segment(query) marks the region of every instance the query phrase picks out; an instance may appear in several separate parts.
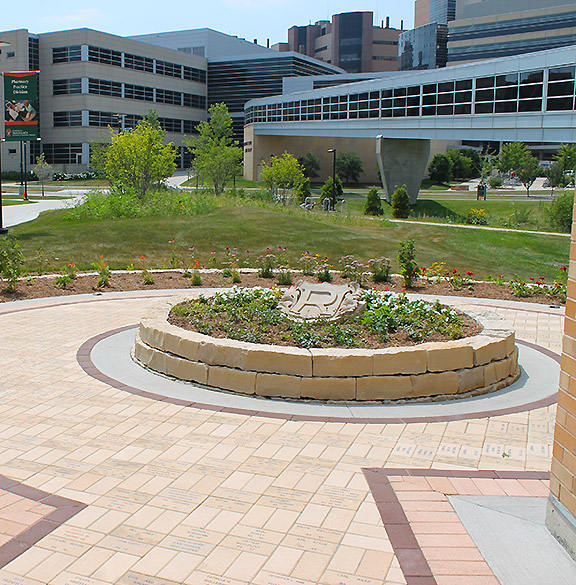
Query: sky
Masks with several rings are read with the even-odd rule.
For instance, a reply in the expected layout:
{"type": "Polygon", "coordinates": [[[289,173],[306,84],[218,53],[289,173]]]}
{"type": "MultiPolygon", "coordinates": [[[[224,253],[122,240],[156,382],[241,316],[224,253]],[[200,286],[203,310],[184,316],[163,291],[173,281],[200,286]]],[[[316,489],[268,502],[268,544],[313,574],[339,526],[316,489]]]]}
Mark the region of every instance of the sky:
{"type": "Polygon", "coordinates": [[[60,0],[49,2],[38,0],[28,0],[25,10],[4,10],[0,25],[0,30],[28,29],[31,33],[39,33],[86,27],[124,36],[148,33],[199,28],[209,28],[251,40],[256,39],[264,46],[268,37],[271,44],[287,41],[287,29],[294,25],[304,25],[326,19],[333,14],[356,11],[373,11],[375,24],[391,16],[391,26],[399,28],[402,18],[407,29],[413,25],[414,0],[198,0],[161,2],[148,0],[135,1],[99,0],[92,8],[78,1],[60,0]]]}

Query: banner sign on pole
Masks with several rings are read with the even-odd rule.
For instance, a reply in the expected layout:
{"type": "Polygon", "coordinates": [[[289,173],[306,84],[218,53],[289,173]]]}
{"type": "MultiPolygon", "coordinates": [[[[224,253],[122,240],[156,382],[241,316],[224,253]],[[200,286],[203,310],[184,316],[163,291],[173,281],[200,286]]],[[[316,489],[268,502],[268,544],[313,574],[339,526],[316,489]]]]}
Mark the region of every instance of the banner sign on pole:
{"type": "Polygon", "coordinates": [[[5,141],[26,141],[37,140],[39,133],[38,77],[38,71],[27,71],[25,72],[7,72],[3,73],[4,81],[4,101],[5,111],[4,115],[5,125],[5,141]]]}

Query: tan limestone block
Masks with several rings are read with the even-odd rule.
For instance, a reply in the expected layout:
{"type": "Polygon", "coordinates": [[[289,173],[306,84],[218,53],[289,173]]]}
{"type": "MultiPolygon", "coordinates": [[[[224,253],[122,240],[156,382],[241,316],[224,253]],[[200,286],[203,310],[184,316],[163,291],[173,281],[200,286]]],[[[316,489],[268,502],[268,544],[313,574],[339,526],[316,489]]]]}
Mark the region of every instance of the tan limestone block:
{"type": "Polygon", "coordinates": [[[206,340],[201,341],[198,348],[198,361],[206,363],[209,365],[218,365],[233,368],[241,368],[241,362],[242,352],[247,344],[236,340],[227,339],[211,338],[206,337],[206,340]]]}
{"type": "Polygon", "coordinates": [[[313,377],[337,377],[360,376],[369,376],[373,375],[373,358],[374,352],[371,350],[340,349],[336,348],[330,349],[311,349],[313,373],[313,377]]]}
{"type": "Polygon", "coordinates": [[[149,345],[144,344],[140,339],[138,335],[134,347],[134,357],[143,364],[147,366],[152,356],[153,350],[149,345]]]}
{"type": "MultiPolygon", "coordinates": [[[[173,353],[185,359],[192,361],[199,361],[198,358],[199,353],[200,341],[197,334],[190,335],[186,335],[181,337],[175,351],[173,353]]],[[[185,332],[189,334],[194,332],[185,332]]]]}
{"type": "Polygon", "coordinates": [[[484,367],[478,366],[473,368],[461,370],[457,372],[458,376],[458,392],[461,393],[469,392],[484,387],[484,367]]]}
{"type": "Polygon", "coordinates": [[[381,376],[377,377],[363,377],[357,379],[357,400],[394,400],[411,397],[412,392],[412,380],[410,376],[381,376]]]}
{"type": "Polygon", "coordinates": [[[267,345],[247,344],[250,345],[242,350],[240,365],[241,369],[260,372],[269,373],[285,374],[297,376],[312,376],[312,357],[309,350],[293,347],[284,347],[267,345]]]}
{"type": "Polygon", "coordinates": [[[166,370],[167,354],[161,351],[151,347],[151,353],[148,360],[147,365],[150,369],[154,370],[161,373],[167,373],[166,370]]]}
{"type": "Polygon", "coordinates": [[[301,396],[304,398],[311,398],[325,400],[354,400],[356,396],[356,378],[324,378],[314,377],[312,378],[302,378],[301,387],[301,396]]]}
{"type": "Polygon", "coordinates": [[[191,361],[168,355],[166,359],[166,374],[179,379],[197,382],[206,385],[208,377],[208,366],[202,363],[191,361]]]}
{"type": "Polygon", "coordinates": [[[428,372],[440,372],[471,368],[474,364],[474,352],[472,347],[468,344],[455,341],[450,341],[441,343],[431,343],[427,344],[428,362],[428,372]]]}
{"type": "Polygon", "coordinates": [[[509,346],[508,338],[496,338],[483,335],[472,337],[469,342],[474,352],[474,365],[477,366],[484,365],[497,360],[503,359],[509,354],[508,350],[509,346]]]}
{"type": "Polygon", "coordinates": [[[427,369],[427,351],[421,347],[400,347],[398,348],[388,348],[374,351],[373,361],[374,363],[373,370],[374,376],[402,374],[407,375],[424,373],[427,369]]]}
{"type": "Polygon", "coordinates": [[[252,372],[248,372],[233,368],[213,366],[208,367],[207,385],[227,390],[230,390],[245,394],[254,394],[255,390],[256,373],[252,372]]]}
{"type": "Polygon", "coordinates": [[[277,374],[261,373],[256,374],[255,390],[256,394],[262,396],[281,396],[291,398],[301,398],[301,386],[302,378],[295,376],[277,374]]]}
{"type": "Polygon", "coordinates": [[[139,328],[140,336],[143,342],[152,347],[159,349],[163,349],[164,345],[165,332],[163,327],[164,323],[159,320],[145,320],[147,321],[142,321],[139,328]]]}
{"type": "Polygon", "coordinates": [[[412,380],[412,396],[417,397],[443,395],[454,394],[458,393],[458,374],[452,370],[451,372],[433,373],[428,373],[415,376],[411,376],[412,380]]]}

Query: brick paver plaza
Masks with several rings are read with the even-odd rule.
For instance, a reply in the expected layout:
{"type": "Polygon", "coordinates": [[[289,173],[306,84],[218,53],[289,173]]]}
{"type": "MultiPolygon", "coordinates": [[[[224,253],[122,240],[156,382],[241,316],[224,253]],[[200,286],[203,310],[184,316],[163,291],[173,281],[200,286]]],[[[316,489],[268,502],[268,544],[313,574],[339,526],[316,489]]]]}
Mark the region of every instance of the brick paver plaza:
{"type": "MultiPolygon", "coordinates": [[[[89,376],[78,363],[77,352],[87,339],[136,322],[158,299],[139,292],[126,296],[70,297],[0,305],[0,534],[0,585],[248,585],[396,585],[497,585],[497,580],[453,510],[445,494],[547,496],[556,406],[488,418],[438,422],[375,424],[296,420],[183,406],[128,393],[89,376]]],[[[563,310],[538,305],[501,303],[493,308],[512,323],[519,338],[560,354],[563,310]]],[[[559,380],[549,380],[554,390],[559,380]]]]}

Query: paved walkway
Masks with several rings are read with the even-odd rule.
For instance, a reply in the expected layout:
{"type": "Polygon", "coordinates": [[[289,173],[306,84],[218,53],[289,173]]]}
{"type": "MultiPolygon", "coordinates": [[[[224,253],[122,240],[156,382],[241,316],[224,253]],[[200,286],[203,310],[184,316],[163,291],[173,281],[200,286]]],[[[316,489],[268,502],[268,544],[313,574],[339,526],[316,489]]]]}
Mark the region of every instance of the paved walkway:
{"type": "Polygon", "coordinates": [[[72,206],[87,190],[81,189],[67,189],[58,192],[58,196],[69,197],[72,199],[55,199],[48,197],[44,200],[33,203],[6,206],[2,207],[4,227],[10,227],[35,220],[42,212],[57,209],[61,209],[72,206]]]}
{"type": "MultiPolygon", "coordinates": [[[[555,405],[513,414],[451,421],[385,424],[296,420],[182,406],[128,393],[89,376],[78,363],[78,350],[90,339],[120,327],[134,325],[160,295],[147,292],[0,304],[0,413],[0,585],[361,585],[497,585],[494,575],[456,515],[446,494],[546,497],[554,423],[555,405]]],[[[560,353],[562,312],[548,307],[518,303],[494,308],[514,325],[520,339],[560,353]]]]}

